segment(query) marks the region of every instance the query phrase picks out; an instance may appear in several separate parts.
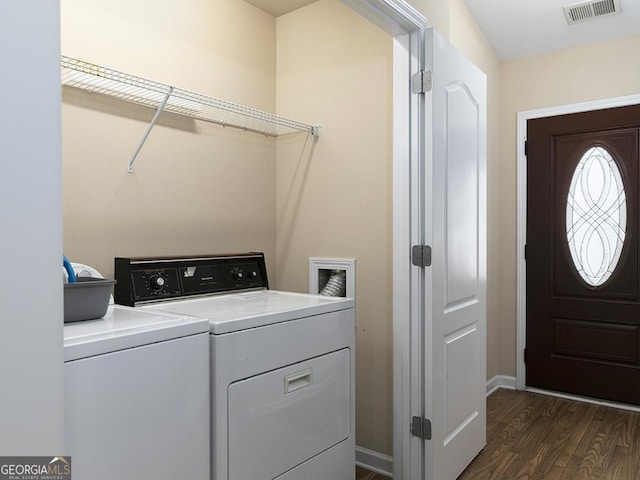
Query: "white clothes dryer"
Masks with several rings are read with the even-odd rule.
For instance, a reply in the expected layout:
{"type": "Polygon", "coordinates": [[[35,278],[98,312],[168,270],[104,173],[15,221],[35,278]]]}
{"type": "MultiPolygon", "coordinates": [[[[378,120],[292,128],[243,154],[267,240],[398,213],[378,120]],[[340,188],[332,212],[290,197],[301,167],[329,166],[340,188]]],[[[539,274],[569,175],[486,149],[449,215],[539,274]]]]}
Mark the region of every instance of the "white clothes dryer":
{"type": "Polygon", "coordinates": [[[299,480],[351,480],[355,477],[354,352],[355,321],[353,300],[349,299],[269,290],[263,254],[246,254],[190,258],[116,259],[116,302],[130,302],[145,311],[190,315],[208,319],[210,327],[211,381],[211,471],[213,480],[299,480]]]}

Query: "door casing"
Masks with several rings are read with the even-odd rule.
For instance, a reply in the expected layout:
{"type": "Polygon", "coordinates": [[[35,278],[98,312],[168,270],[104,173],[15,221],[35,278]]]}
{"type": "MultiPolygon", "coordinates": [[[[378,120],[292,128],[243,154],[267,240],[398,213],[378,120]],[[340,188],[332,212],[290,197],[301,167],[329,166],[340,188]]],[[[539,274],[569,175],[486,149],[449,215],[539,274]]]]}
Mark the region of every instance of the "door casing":
{"type": "MultiPolygon", "coordinates": [[[[393,62],[393,309],[393,447],[394,455],[393,470],[394,478],[434,478],[436,471],[434,464],[435,440],[445,432],[438,430],[434,442],[426,441],[412,435],[409,426],[412,417],[430,417],[433,406],[426,393],[427,384],[432,385],[435,373],[425,360],[433,354],[432,346],[427,347],[425,343],[434,315],[425,296],[426,291],[430,296],[432,275],[425,275],[425,268],[415,268],[411,262],[411,245],[423,245],[427,243],[426,225],[433,221],[431,207],[426,206],[432,194],[426,182],[425,172],[432,159],[432,146],[435,142],[432,121],[433,101],[433,95],[411,94],[411,74],[429,68],[426,58],[433,55],[433,44],[428,51],[425,42],[428,25],[426,19],[402,0],[341,0],[347,5],[389,33],[394,37],[393,62]]],[[[479,321],[484,339],[484,315],[479,321]]],[[[484,187],[479,186],[479,195],[483,198],[484,187]]],[[[467,438],[460,446],[469,447],[467,438]]],[[[479,234],[484,237],[484,227],[480,227],[479,234]]],[[[484,199],[478,207],[484,211],[484,199]]],[[[443,438],[443,448],[449,442],[443,438]]],[[[479,248],[487,249],[483,242],[479,248]]],[[[479,220],[485,221],[482,213],[479,220]]],[[[484,265],[484,255],[480,266],[484,265]]],[[[442,426],[442,418],[437,425],[442,426]]]]}
{"type": "Polygon", "coordinates": [[[640,95],[627,96],[541,109],[518,112],[517,117],[517,240],[517,278],[516,283],[517,287],[517,308],[516,383],[516,389],[521,390],[526,390],[526,366],[524,360],[524,351],[526,344],[526,262],[524,256],[524,250],[526,241],[527,201],[527,158],[525,154],[524,147],[527,136],[527,121],[531,119],[617,107],[640,104],[640,95]]]}
{"type": "Polygon", "coordinates": [[[424,376],[420,336],[410,334],[421,330],[415,311],[420,308],[418,291],[421,287],[419,270],[411,266],[410,245],[420,243],[419,239],[411,238],[417,230],[411,228],[421,217],[421,213],[414,208],[415,200],[412,196],[419,191],[419,177],[416,173],[425,154],[425,104],[424,95],[413,95],[410,90],[411,75],[425,67],[424,31],[429,27],[428,20],[403,0],[342,0],[343,3],[394,37],[393,53],[393,450],[394,454],[393,469],[394,478],[409,478],[423,468],[422,442],[411,435],[409,429],[409,419],[424,412],[412,412],[416,405],[421,405],[422,390],[409,385],[422,385],[424,376]]]}

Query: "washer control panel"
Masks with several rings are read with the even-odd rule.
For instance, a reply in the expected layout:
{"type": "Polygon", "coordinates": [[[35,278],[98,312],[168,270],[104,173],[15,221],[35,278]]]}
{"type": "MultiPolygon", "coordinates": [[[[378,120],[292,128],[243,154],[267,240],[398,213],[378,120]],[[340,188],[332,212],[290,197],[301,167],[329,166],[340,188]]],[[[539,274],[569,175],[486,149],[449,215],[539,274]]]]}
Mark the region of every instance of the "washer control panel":
{"type": "Polygon", "coordinates": [[[115,277],[118,287],[114,289],[114,301],[119,304],[133,306],[145,303],[191,296],[215,294],[251,289],[268,289],[266,267],[263,253],[246,253],[242,254],[183,257],[165,257],[115,258],[115,277]]]}

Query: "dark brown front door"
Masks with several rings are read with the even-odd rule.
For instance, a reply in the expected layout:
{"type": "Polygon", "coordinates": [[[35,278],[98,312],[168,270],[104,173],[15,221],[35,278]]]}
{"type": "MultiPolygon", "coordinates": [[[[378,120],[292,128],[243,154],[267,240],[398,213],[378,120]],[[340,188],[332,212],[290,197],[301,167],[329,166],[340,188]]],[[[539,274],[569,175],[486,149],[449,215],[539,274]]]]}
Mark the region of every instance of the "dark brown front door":
{"type": "Polygon", "coordinates": [[[528,121],[527,138],[527,313],[526,382],[529,386],[629,403],[640,404],[640,299],[638,226],[640,219],[638,189],[640,178],[639,155],[640,106],[630,106],[533,120],[528,121]]]}

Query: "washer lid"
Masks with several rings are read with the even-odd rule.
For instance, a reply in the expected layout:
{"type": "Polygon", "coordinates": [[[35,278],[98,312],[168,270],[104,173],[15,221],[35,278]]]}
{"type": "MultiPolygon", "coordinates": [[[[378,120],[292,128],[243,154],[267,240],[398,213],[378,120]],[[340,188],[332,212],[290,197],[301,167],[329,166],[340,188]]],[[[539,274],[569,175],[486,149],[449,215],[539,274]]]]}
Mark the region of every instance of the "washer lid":
{"type": "Polygon", "coordinates": [[[207,319],[165,313],[147,312],[138,309],[116,305],[110,305],[104,317],[100,319],[64,324],[64,360],[68,361],[136,347],[196,334],[208,332],[209,326],[207,319]]]}
{"type": "Polygon", "coordinates": [[[354,304],[353,299],[268,290],[204,297],[186,300],[177,300],[140,307],[137,310],[165,312],[183,315],[189,315],[208,318],[210,322],[210,332],[214,334],[223,334],[297,319],[342,310],[353,308],[354,304]]]}

